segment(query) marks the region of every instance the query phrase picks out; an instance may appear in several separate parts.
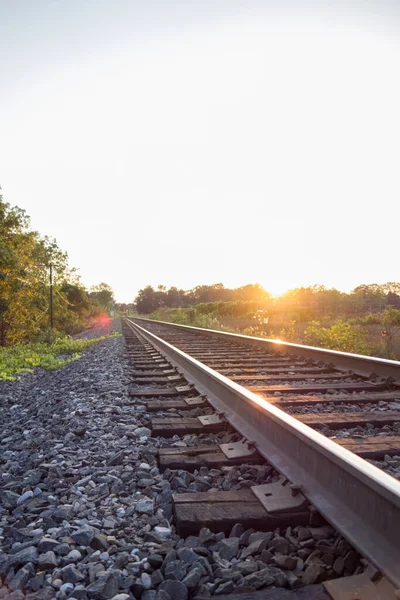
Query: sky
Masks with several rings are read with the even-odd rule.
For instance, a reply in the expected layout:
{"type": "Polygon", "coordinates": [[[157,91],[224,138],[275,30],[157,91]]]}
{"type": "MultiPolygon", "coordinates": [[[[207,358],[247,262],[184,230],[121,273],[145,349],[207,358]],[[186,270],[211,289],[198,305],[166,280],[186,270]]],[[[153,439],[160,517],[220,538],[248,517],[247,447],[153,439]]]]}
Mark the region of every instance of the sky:
{"type": "Polygon", "coordinates": [[[185,289],[220,282],[230,288],[258,282],[274,295],[295,287],[317,284],[348,291],[360,284],[399,281],[400,113],[400,4],[395,0],[306,0],[0,0],[0,184],[5,202],[26,209],[34,229],[56,238],[87,287],[105,281],[113,287],[117,301],[131,302],[141,287],[161,284],[185,289]]]}

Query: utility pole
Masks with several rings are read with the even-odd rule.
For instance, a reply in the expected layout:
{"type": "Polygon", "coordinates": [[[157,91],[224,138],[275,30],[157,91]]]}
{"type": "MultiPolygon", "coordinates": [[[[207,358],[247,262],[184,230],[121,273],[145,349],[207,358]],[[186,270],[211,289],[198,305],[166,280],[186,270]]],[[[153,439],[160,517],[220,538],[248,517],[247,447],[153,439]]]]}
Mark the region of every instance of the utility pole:
{"type": "Polygon", "coordinates": [[[50,268],[50,327],[53,331],[54,324],[53,319],[53,274],[52,270],[53,266],[51,262],[49,266],[50,268]]]}

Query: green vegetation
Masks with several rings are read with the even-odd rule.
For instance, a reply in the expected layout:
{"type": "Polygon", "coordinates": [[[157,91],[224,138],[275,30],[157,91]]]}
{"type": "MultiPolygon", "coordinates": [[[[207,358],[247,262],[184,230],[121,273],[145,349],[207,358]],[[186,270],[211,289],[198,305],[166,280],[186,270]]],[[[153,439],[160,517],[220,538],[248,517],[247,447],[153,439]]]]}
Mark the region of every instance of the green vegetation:
{"type": "MultiPolygon", "coordinates": [[[[283,313],[287,316],[303,320],[319,318],[361,317],[371,313],[384,311],[386,307],[391,307],[400,311],[400,282],[389,282],[382,285],[373,284],[357,286],[351,293],[341,292],[335,289],[329,289],[318,285],[293,289],[278,297],[274,297],[258,284],[251,284],[233,289],[225,288],[222,283],[198,286],[190,290],[184,291],[172,286],[168,291],[162,284],[155,289],[150,285],[139,291],[134,301],[134,307],[139,314],[148,315],[160,309],[171,308],[184,308],[197,307],[201,304],[214,304],[213,311],[216,307],[216,303],[241,303],[248,302],[253,303],[257,310],[263,310],[269,313],[283,313]]],[[[238,304],[239,310],[245,308],[245,304],[238,304]]]]}
{"type": "Polygon", "coordinates": [[[318,286],[291,290],[276,299],[257,284],[231,290],[220,284],[200,286],[186,292],[173,288],[167,290],[161,285],[155,291],[150,285],[140,291],[134,303],[137,312],[158,320],[234,332],[337,350],[400,360],[400,283],[391,282],[383,285],[361,285],[348,294],[318,286]],[[170,291],[174,289],[174,303],[180,302],[180,306],[170,306],[170,291]],[[154,309],[150,314],[145,312],[150,306],[154,309]]]}
{"type": "Polygon", "coordinates": [[[53,300],[54,334],[73,334],[93,325],[102,314],[109,311],[113,302],[113,291],[107,284],[102,283],[88,291],[81,284],[75,269],[69,266],[67,254],[58,247],[56,240],[30,230],[30,221],[24,210],[5,203],[0,193],[0,347],[27,342],[37,341],[50,334],[49,321],[49,277],[51,264],[53,275],[53,300]]]}
{"type": "Polygon", "coordinates": [[[347,352],[368,355],[372,354],[372,349],[365,342],[366,333],[360,325],[356,325],[340,320],[328,327],[324,327],[317,321],[312,321],[304,331],[304,342],[308,345],[347,352]]]}
{"type": "Polygon", "coordinates": [[[209,303],[220,302],[224,303],[237,301],[241,302],[252,301],[256,303],[268,303],[273,297],[258,284],[250,284],[233,290],[223,287],[225,286],[221,283],[210,285],[201,285],[187,291],[179,290],[175,287],[171,287],[168,291],[164,285],[159,285],[155,291],[152,286],[148,286],[139,291],[134,303],[135,309],[141,314],[150,314],[160,308],[184,308],[190,306],[209,303]]]}
{"type": "Polygon", "coordinates": [[[74,340],[68,337],[57,338],[50,344],[43,342],[13,345],[12,347],[0,348],[0,380],[13,380],[17,379],[16,375],[26,372],[32,372],[34,367],[40,367],[46,370],[53,370],[63,366],[81,357],[81,352],[100,341],[121,335],[116,332],[107,336],[103,336],[91,339],[78,339],[74,340]]]}

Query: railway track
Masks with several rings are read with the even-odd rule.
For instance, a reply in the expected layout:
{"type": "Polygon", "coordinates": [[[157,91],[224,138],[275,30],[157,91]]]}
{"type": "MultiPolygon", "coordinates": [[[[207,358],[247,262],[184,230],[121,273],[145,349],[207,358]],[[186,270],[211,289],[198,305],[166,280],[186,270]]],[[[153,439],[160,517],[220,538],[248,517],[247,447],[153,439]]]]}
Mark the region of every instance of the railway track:
{"type": "MultiPolygon", "coordinates": [[[[227,533],[240,521],[249,528],[272,530],[278,527],[310,527],[320,524],[321,514],[350,544],[340,557],[336,550],[329,570],[313,579],[307,564],[309,576],[297,577],[296,585],[319,582],[326,577],[325,592],[332,598],[395,598],[395,589],[400,588],[400,482],[366,462],[363,458],[395,474],[400,454],[400,402],[399,363],[379,360],[285,344],[279,345],[252,338],[138,320],[124,323],[132,364],[131,396],[145,405],[151,419],[151,437],[161,440],[158,455],[160,469],[166,472],[207,472],[204,491],[187,491],[185,485],[174,497],[174,509],[178,532],[185,536],[198,532],[202,526],[227,533]],[[241,482],[233,492],[209,485],[212,472],[239,475],[241,482]],[[369,570],[363,572],[355,557],[357,550],[385,577],[369,570]],[[363,596],[349,596],[352,584],[363,590],[363,596]],[[172,446],[161,441],[173,438],[172,446]],[[332,578],[353,574],[343,579],[332,578]]],[[[319,569],[311,562],[315,574],[319,569]]]]}

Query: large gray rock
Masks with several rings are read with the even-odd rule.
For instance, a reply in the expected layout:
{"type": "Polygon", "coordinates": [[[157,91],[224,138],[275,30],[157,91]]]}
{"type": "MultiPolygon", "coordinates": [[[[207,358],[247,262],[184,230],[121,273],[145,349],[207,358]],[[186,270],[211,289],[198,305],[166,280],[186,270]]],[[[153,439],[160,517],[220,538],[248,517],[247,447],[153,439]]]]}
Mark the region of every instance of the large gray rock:
{"type": "Polygon", "coordinates": [[[8,584],[8,587],[13,591],[18,590],[23,590],[27,582],[31,578],[35,575],[35,571],[33,568],[32,564],[28,563],[29,564],[18,570],[12,579],[8,584]]]}
{"type": "Polygon", "coordinates": [[[16,590],[5,596],[3,596],[4,600],[24,600],[25,598],[25,594],[21,591],[23,590],[16,590]]]}
{"type": "Polygon", "coordinates": [[[33,497],[33,492],[32,490],[28,490],[18,498],[17,502],[17,506],[18,505],[22,504],[28,500],[33,497]]]}
{"type": "Polygon", "coordinates": [[[93,583],[89,585],[86,589],[89,598],[97,600],[109,600],[113,598],[118,592],[119,582],[118,584],[118,579],[115,574],[112,572],[100,577],[93,583]]]}
{"type": "Polygon", "coordinates": [[[0,494],[0,497],[1,503],[4,508],[11,509],[16,507],[17,505],[18,500],[20,496],[14,492],[13,492],[9,490],[2,490],[0,494]]]}
{"type": "Polygon", "coordinates": [[[84,546],[89,546],[94,537],[95,533],[94,529],[88,525],[85,525],[70,535],[73,540],[79,545],[84,546]]]}
{"type": "Polygon", "coordinates": [[[271,574],[270,568],[266,568],[248,575],[244,577],[243,582],[244,586],[248,586],[254,590],[260,589],[262,587],[273,584],[276,578],[271,574]]]}
{"type": "Polygon", "coordinates": [[[288,540],[280,536],[276,536],[270,543],[268,547],[269,547],[270,550],[274,550],[276,552],[284,555],[288,554],[289,550],[289,544],[288,540]]]}
{"type": "Polygon", "coordinates": [[[216,548],[221,558],[228,560],[230,560],[236,556],[238,552],[239,548],[239,537],[230,537],[219,542],[216,548]]]}
{"type": "Polygon", "coordinates": [[[177,580],[181,581],[185,576],[187,572],[188,565],[184,561],[180,560],[174,560],[167,563],[164,570],[164,575],[166,579],[177,580]]]}
{"type": "Polygon", "coordinates": [[[188,589],[184,583],[180,581],[168,580],[161,583],[158,589],[164,591],[174,600],[188,600],[188,589]]]}
{"type": "Polygon", "coordinates": [[[248,543],[251,544],[256,541],[261,540],[265,540],[267,544],[274,538],[274,533],[272,532],[253,532],[249,537],[248,543]]]}
{"type": "Polygon", "coordinates": [[[266,546],[266,541],[262,539],[259,539],[250,544],[250,545],[242,550],[240,557],[242,559],[244,559],[248,557],[261,552],[266,546]]]}
{"type": "Polygon", "coordinates": [[[320,577],[324,573],[324,569],[321,565],[313,563],[308,566],[302,576],[302,581],[303,585],[310,585],[316,583],[320,577]]]}
{"type": "Polygon", "coordinates": [[[275,564],[279,567],[283,569],[290,570],[294,570],[297,566],[297,559],[293,557],[284,555],[276,554],[272,559],[275,564]]]}
{"type": "Polygon", "coordinates": [[[84,580],[85,578],[81,571],[77,569],[76,565],[71,564],[66,566],[61,570],[61,571],[63,582],[65,583],[69,582],[74,584],[84,580]]]}
{"type": "Polygon", "coordinates": [[[38,560],[38,565],[40,569],[47,570],[55,568],[58,564],[57,559],[55,553],[51,550],[49,550],[49,551],[39,555],[38,560]]]}
{"type": "Polygon", "coordinates": [[[30,563],[37,564],[38,560],[38,556],[39,556],[37,548],[34,546],[29,546],[21,550],[15,554],[9,556],[7,561],[7,565],[8,569],[12,567],[16,568],[15,567],[20,565],[24,566],[25,564],[30,563]]]}
{"type": "Polygon", "coordinates": [[[196,567],[192,569],[191,569],[184,579],[183,578],[182,583],[186,585],[189,590],[192,590],[196,588],[201,578],[202,574],[202,572],[200,568],[196,567]]]}
{"type": "Polygon", "coordinates": [[[148,498],[143,498],[145,499],[140,499],[137,503],[135,507],[136,512],[140,514],[144,514],[153,515],[154,511],[154,505],[153,500],[148,498]]]}
{"type": "Polygon", "coordinates": [[[233,582],[231,581],[226,581],[217,586],[215,593],[216,596],[221,595],[225,595],[230,594],[235,591],[235,586],[233,582]]]}
{"type": "Polygon", "coordinates": [[[199,556],[198,555],[193,549],[184,547],[183,548],[179,548],[177,551],[177,555],[179,559],[183,561],[189,565],[191,565],[195,563],[199,560],[199,556]]]}
{"type": "Polygon", "coordinates": [[[141,596],[141,600],[156,600],[158,597],[156,590],[145,590],[141,596]]]}
{"type": "Polygon", "coordinates": [[[152,580],[149,574],[147,573],[142,573],[141,577],[141,581],[144,588],[148,590],[152,587],[152,580]]]}
{"type": "Polygon", "coordinates": [[[39,552],[44,553],[50,551],[54,551],[57,546],[59,546],[59,542],[56,540],[52,538],[45,536],[39,541],[38,548],[39,552]]]}
{"type": "Polygon", "coordinates": [[[257,571],[258,570],[258,566],[256,562],[252,561],[238,561],[238,562],[234,564],[233,568],[238,571],[244,576],[248,575],[257,571]]]}
{"type": "Polygon", "coordinates": [[[151,430],[146,427],[138,427],[138,428],[133,431],[135,432],[133,432],[136,437],[142,437],[147,436],[147,437],[151,435],[151,430]]]}

